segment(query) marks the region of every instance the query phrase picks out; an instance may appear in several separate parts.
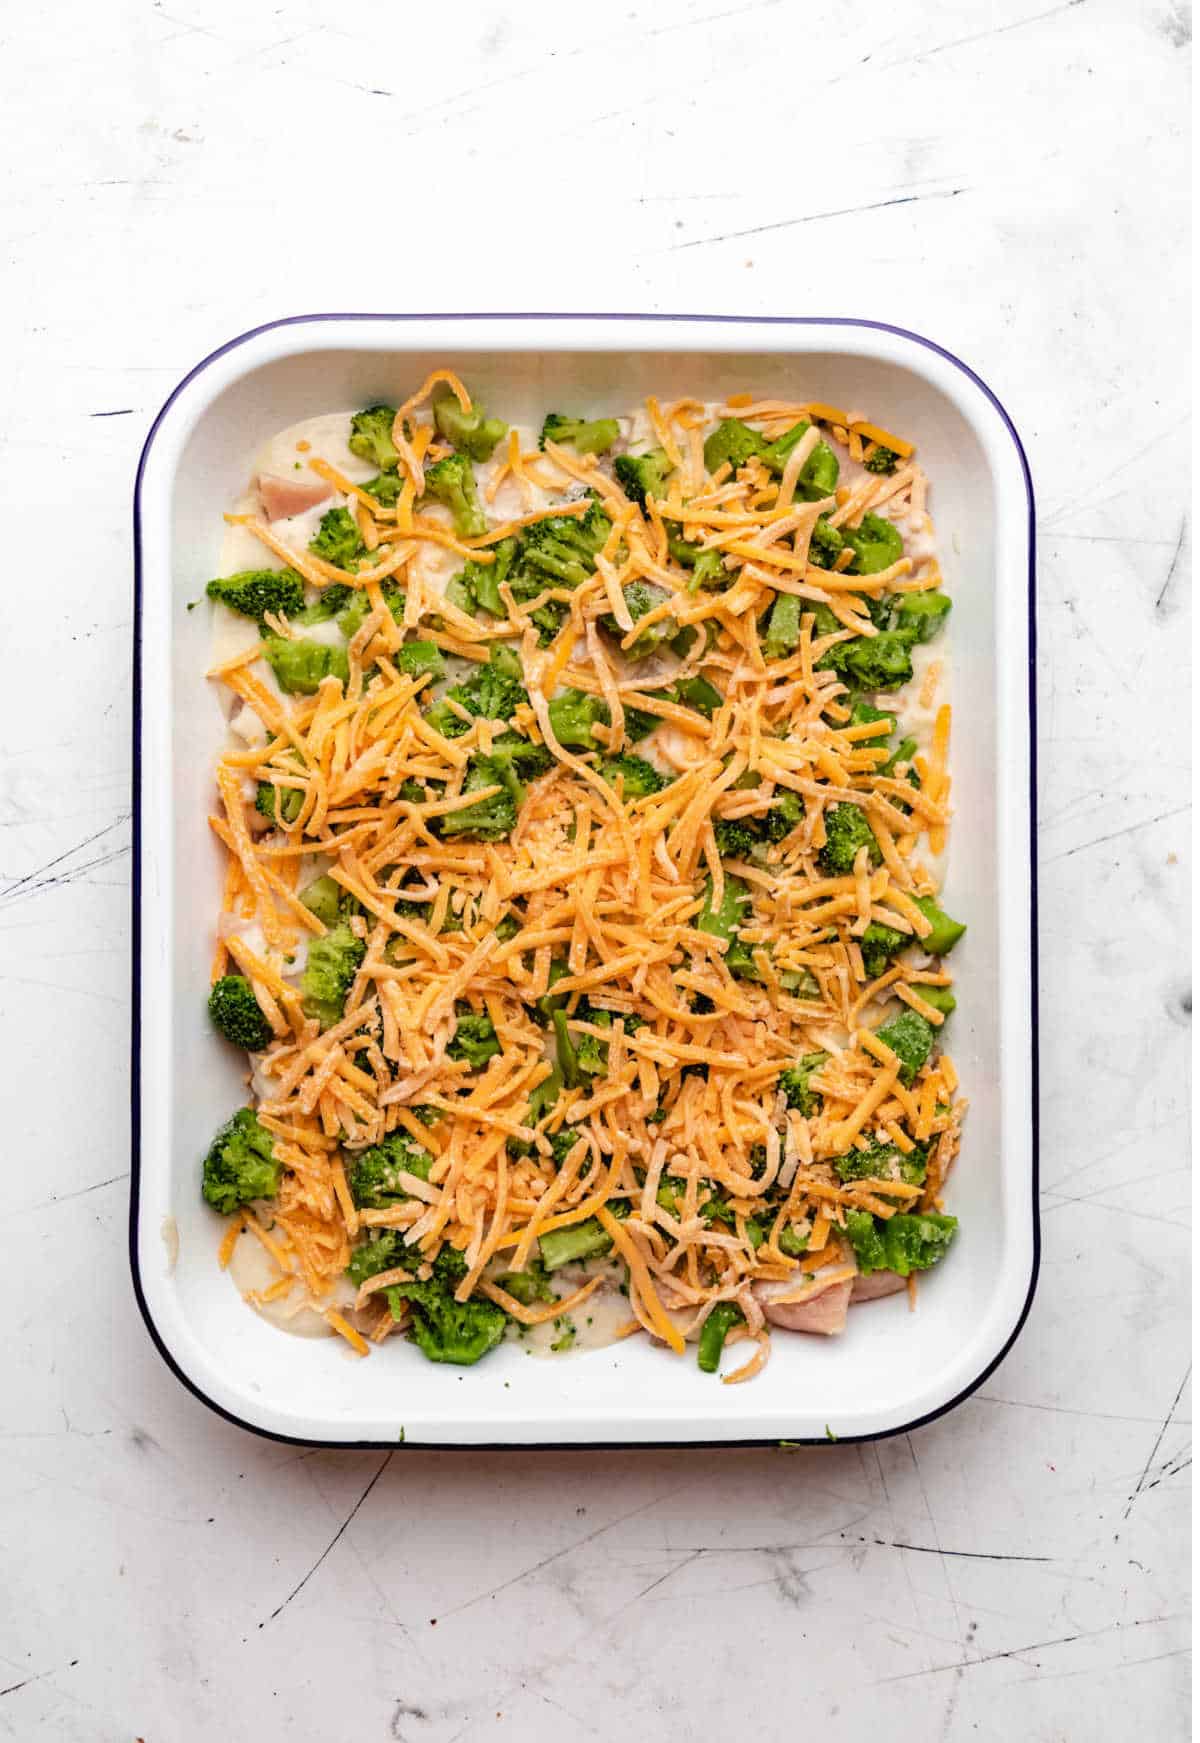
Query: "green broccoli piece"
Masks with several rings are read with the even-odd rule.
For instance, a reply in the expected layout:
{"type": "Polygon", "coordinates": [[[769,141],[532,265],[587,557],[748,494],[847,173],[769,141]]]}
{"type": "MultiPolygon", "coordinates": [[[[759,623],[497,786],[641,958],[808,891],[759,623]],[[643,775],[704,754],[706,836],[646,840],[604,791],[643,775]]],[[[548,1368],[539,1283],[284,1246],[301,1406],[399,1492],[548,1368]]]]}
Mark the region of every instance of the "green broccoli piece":
{"type": "MultiPolygon", "coordinates": [[[[611,1237],[597,1218],[590,1218],[577,1224],[551,1231],[538,1237],[541,1260],[547,1272],[552,1272],[566,1265],[606,1254],[612,1247],[611,1237]]],[[[606,1207],[617,1220],[622,1221],[628,1217],[630,1207],[619,1200],[606,1207]]]]}
{"type": "MultiPolygon", "coordinates": [[[[471,716],[491,720],[508,721],[521,703],[528,701],[520,659],[515,650],[505,644],[495,643],[490,650],[488,663],[478,667],[466,681],[451,688],[446,694],[471,716]]],[[[442,699],[429,709],[426,718],[445,738],[462,736],[469,728],[442,699]]]]}
{"type": "Polygon", "coordinates": [[[742,942],[738,930],[750,916],[751,894],[746,884],[737,877],[727,876],[724,881],[724,890],[720,907],[713,907],[714,890],[713,881],[710,875],[705,882],[703,907],[692,921],[697,930],[727,941],[728,947],[724,957],[725,967],[737,978],[758,979],[759,975],[753,949],[742,942]]]}
{"type": "Polygon", "coordinates": [[[869,512],[864,514],[860,526],[843,528],[843,542],[854,550],[855,557],[848,570],[857,576],[878,573],[890,567],[903,556],[903,542],[900,532],[892,521],[869,512]]]}
{"type": "Polygon", "coordinates": [[[443,835],[470,834],[485,840],[498,840],[510,834],[525,798],[524,782],[546,772],[553,759],[546,749],[515,733],[507,732],[495,739],[490,754],[471,756],[463,789],[466,794],[499,784],[501,792],[445,815],[437,821],[443,835]]]}
{"type": "Polygon", "coordinates": [[[592,501],[583,517],[564,515],[548,516],[525,527],[520,550],[520,586],[514,586],[514,598],[531,598],[549,586],[578,587],[596,571],[596,560],[610,533],[612,523],[598,502],[592,501]]]}
{"type": "Polygon", "coordinates": [[[600,455],[606,453],[620,437],[620,426],[616,419],[602,418],[590,422],[550,412],[545,418],[539,439],[538,447],[544,450],[547,440],[559,445],[572,446],[580,454],[600,455]]]}
{"type": "Polygon", "coordinates": [[[381,473],[396,472],[400,457],[392,436],[396,413],[395,408],[384,404],[376,404],[353,415],[348,443],[350,451],[359,458],[375,465],[381,473]]]}
{"type": "MultiPolygon", "coordinates": [[[[323,600],[330,594],[342,591],[348,596],[344,608],[339,604],[336,610],[328,615],[336,615],[339,628],[347,640],[351,640],[365,621],[371,610],[369,597],[364,589],[346,589],[335,586],[326,590],[323,600]]],[[[381,584],[382,596],[394,619],[398,622],[402,620],[405,604],[405,592],[394,582],[386,578],[381,584]]],[[[305,621],[311,621],[306,614],[305,621]]]]}
{"type": "Polygon", "coordinates": [[[546,1275],[544,1267],[538,1259],[533,1259],[524,1271],[502,1273],[496,1280],[498,1286],[523,1305],[531,1306],[538,1302],[554,1302],[557,1298],[546,1275]]]}
{"type": "Polygon", "coordinates": [[[822,868],[831,876],[848,875],[853,872],[856,855],[861,847],[867,846],[871,865],[877,866],[883,861],[878,842],[862,809],[851,802],[842,802],[831,807],[824,815],[826,841],[818,856],[822,868]]]}
{"type": "Polygon", "coordinates": [[[706,470],[710,475],[716,473],[722,464],[728,462],[734,473],[751,458],[762,458],[768,446],[757,432],[740,420],[729,418],[720,422],[717,427],[706,439],[703,452],[706,470]]]}
{"type": "Polygon", "coordinates": [[[413,1196],[398,1179],[402,1172],[428,1182],[434,1158],[423,1146],[417,1145],[407,1133],[397,1129],[384,1137],[380,1144],[370,1147],[354,1157],[347,1172],[351,1195],[357,1208],[386,1209],[413,1196]]]}
{"type": "Polygon", "coordinates": [[[663,789],[669,782],[651,763],[636,754],[627,752],[603,760],[599,766],[599,772],[610,785],[616,787],[620,776],[622,796],[625,803],[646,797],[663,789]]]}
{"type": "Polygon", "coordinates": [[[872,1178],[879,1179],[897,1179],[911,1185],[923,1185],[926,1176],[927,1152],[923,1146],[915,1146],[909,1153],[904,1153],[895,1145],[870,1139],[862,1150],[853,1150],[830,1159],[830,1164],[843,1182],[872,1178]]]}
{"type": "Polygon", "coordinates": [[[251,1200],[273,1198],[278,1190],[282,1164],[275,1158],[272,1136],[260,1123],[253,1109],[241,1108],[216,1133],[203,1164],[202,1195],[207,1202],[223,1214],[229,1215],[251,1200]]]}
{"type": "Polygon", "coordinates": [[[389,1229],[369,1229],[352,1252],[346,1273],[347,1277],[357,1286],[386,1270],[406,1265],[415,1270],[421,1259],[419,1252],[409,1249],[404,1242],[401,1231],[389,1229]]]}
{"type": "Polygon", "coordinates": [[[777,795],[775,802],[762,820],[763,825],[768,841],[774,845],[782,841],[804,820],[803,802],[796,793],[783,789],[777,795]]]}
{"type": "Polygon", "coordinates": [[[937,591],[901,595],[894,605],[894,624],[897,631],[910,635],[917,642],[927,642],[937,634],[951,608],[952,603],[949,597],[937,591]]]}
{"type": "Polygon", "coordinates": [[[931,955],[940,956],[947,954],[967,931],[966,924],[955,921],[940,908],[932,896],[916,897],[916,905],[932,926],[932,931],[920,942],[921,948],[931,955]]]}
{"type": "Polygon", "coordinates": [[[866,470],[872,473],[882,475],[890,475],[895,472],[901,457],[885,445],[876,443],[863,463],[866,470]]]}
{"type": "Polygon", "coordinates": [[[428,1281],[398,1284],[385,1292],[394,1318],[401,1319],[406,1302],[412,1311],[411,1338],[430,1361],[458,1365],[473,1365],[501,1341],[507,1318],[499,1307],[488,1301],[473,1298],[461,1303],[456,1300],[452,1288],[435,1276],[428,1281]]]}
{"type": "Polygon", "coordinates": [[[642,455],[636,456],[627,453],[617,456],[613,464],[614,475],[628,499],[644,508],[648,495],[660,500],[665,495],[667,474],[672,468],[667,456],[661,448],[655,448],[642,455]]]}
{"type": "Polygon", "coordinates": [[[295,822],[301,810],[305,796],[302,788],[278,787],[272,782],[259,780],[256,789],[255,808],[257,812],[277,824],[281,822],[291,823],[295,822]]]}
{"type": "Polygon", "coordinates": [[[308,547],[311,552],[325,561],[343,570],[350,570],[367,552],[355,520],[346,508],[340,507],[327,511],[322,518],[318,532],[310,542],[308,547]]]}
{"type": "MultiPolygon", "coordinates": [[[[657,652],[679,634],[679,627],[674,618],[669,615],[658,619],[639,633],[629,647],[622,650],[628,660],[639,661],[657,652]]],[[[635,624],[670,597],[665,590],[641,580],[635,580],[623,588],[625,601],[631,618],[635,624]]],[[[599,619],[601,628],[617,638],[623,638],[627,632],[623,630],[612,613],[606,613],[599,619]]]]}
{"type": "Polygon", "coordinates": [[[931,1025],[915,1011],[906,1007],[900,1014],[876,1030],[877,1038],[891,1048],[900,1062],[900,1080],[906,1087],[911,1086],[918,1072],[929,1056],[933,1046],[934,1033],[931,1025]]]}
{"type": "Polygon", "coordinates": [[[714,831],[718,853],[722,859],[727,858],[747,860],[753,856],[758,845],[758,838],[746,820],[730,820],[717,817],[714,821],[714,831]]]}
{"type": "Polygon", "coordinates": [[[440,649],[431,641],[418,639],[404,644],[393,658],[399,671],[411,676],[427,675],[436,681],[444,675],[444,663],[440,649]]]}
{"type": "Polygon", "coordinates": [[[727,1336],[734,1325],[744,1320],[744,1314],[735,1302],[723,1300],[716,1303],[705,1320],[701,1330],[698,1344],[697,1365],[704,1373],[715,1373],[719,1370],[720,1359],[727,1336]]]}
{"type": "Polygon", "coordinates": [[[778,593],[768,616],[766,633],[762,645],[765,658],[771,661],[783,659],[796,650],[799,641],[802,604],[806,605],[798,595],[778,593]]]}
{"type": "Polygon", "coordinates": [[[432,404],[434,423],[439,432],[454,448],[474,461],[483,462],[489,459],[495,448],[507,433],[509,427],[501,420],[487,417],[483,407],[473,400],[470,411],[463,411],[454,392],[448,389],[435,394],[432,404]]]}
{"type": "Polygon", "coordinates": [[[674,699],[711,719],[724,700],[724,696],[715,686],[702,676],[695,675],[679,679],[667,693],[667,699],[674,699]]]}
{"type": "Polygon", "coordinates": [[[356,936],[346,921],[341,921],[327,933],[309,941],[306,964],[301,977],[302,1008],[306,1016],[317,1020],[323,1031],[340,1020],[344,1010],[345,1000],[365,954],[366,944],[356,936]]]}
{"type": "Polygon", "coordinates": [[[450,602],[472,612],[481,607],[495,617],[506,617],[507,609],[498,589],[504,581],[512,579],[511,572],[519,555],[520,545],[518,538],[510,537],[499,542],[493,548],[495,559],[490,565],[468,560],[463,570],[449,583],[446,595],[450,602]]]}
{"type": "Polygon", "coordinates": [[[491,1017],[486,1011],[474,1012],[468,1006],[456,1006],[457,1016],[455,1032],[447,1048],[449,1058],[467,1062],[472,1069],[480,1069],[491,1059],[502,1051],[491,1017]]]}
{"type": "Polygon", "coordinates": [[[310,882],[300,893],[300,901],[329,928],[335,927],[340,920],[348,918],[352,914],[360,912],[360,905],[354,897],[327,874],[322,874],[310,882]]]}
{"type": "Polygon", "coordinates": [[[892,958],[902,949],[913,941],[911,936],[880,922],[872,921],[861,936],[859,942],[865,973],[868,980],[874,980],[885,973],[892,958]]]}
{"type": "Polygon", "coordinates": [[[456,533],[462,538],[481,537],[487,532],[487,520],[478,498],[474,473],[470,460],[466,455],[456,453],[437,462],[424,473],[426,494],[450,509],[456,533]]]}
{"type": "MultiPolygon", "coordinates": [[[[897,745],[894,751],[882,765],[879,772],[889,776],[897,776],[901,765],[910,765],[917,752],[917,740],[912,737],[905,737],[897,745]]],[[[918,783],[917,778],[910,766],[908,772],[909,783],[915,787],[918,783]]]]}
{"type": "MultiPolygon", "coordinates": [[[[801,500],[816,501],[832,495],[838,482],[839,465],[833,450],[823,441],[819,441],[803,465],[797,480],[796,495],[801,500]]],[[[777,476],[782,474],[793,449],[810,428],[809,420],[801,420],[776,440],[763,446],[760,456],[766,466],[777,476]]]]}
{"type": "Polygon", "coordinates": [[[261,1052],[269,1046],[274,1037],[271,1026],[258,1004],[248,979],[239,974],[228,974],[217,980],[211,990],[208,1002],[209,1015],[216,1029],[228,1041],[250,1052],[261,1052]]]}
{"type": "Polygon", "coordinates": [[[923,1001],[946,1016],[952,1014],[957,1007],[957,1001],[951,988],[919,984],[914,984],[913,989],[923,1001]]]}
{"type": "MultiPolygon", "coordinates": [[[[818,662],[818,669],[836,669],[854,688],[873,692],[897,690],[913,677],[911,656],[912,638],[903,631],[885,631],[873,637],[855,637],[829,648],[818,662]]],[[[817,634],[833,633],[822,628],[818,610],[817,634]]]]}
{"type": "Polygon", "coordinates": [[[407,479],[401,477],[398,471],[385,471],[360,486],[362,490],[374,497],[382,506],[395,507],[407,479]]]}
{"type": "Polygon", "coordinates": [[[209,581],[206,588],[206,596],[240,614],[255,619],[265,633],[265,617],[267,613],[291,618],[303,612],[305,599],[303,579],[294,571],[286,568],[279,570],[249,570],[209,581]]]}
{"type": "Polygon", "coordinates": [[[844,547],[845,541],[840,531],[832,526],[827,517],[823,516],[816,521],[810,540],[808,559],[814,565],[831,570],[844,547]]]}
{"type": "Polygon", "coordinates": [[[885,720],[888,724],[886,732],[859,742],[880,748],[892,735],[898,724],[898,718],[894,713],[879,709],[864,699],[856,697],[850,704],[850,719],[847,724],[853,726],[878,723],[885,720]]]}
{"type": "Polygon", "coordinates": [[[284,638],[271,635],[265,639],[264,655],[279,687],[284,693],[311,695],[316,693],[324,679],[331,676],[343,684],[349,681],[349,664],[345,649],[313,640],[284,638]]]}
{"type": "Polygon", "coordinates": [[[819,1051],[801,1057],[795,1066],[780,1073],[777,1086],[784,1091],[789,1107],[797,1109],[807,1118],[816,1112],[820,1092],[810,1088],[810,1079],[822,1069],[828,1058],[827,1053],[819,1051]]]}
{"type": "Polygon", "coordinates": [[[952,1216],[901,1213],[886,1220],[875,1218],[865,1211],[851,1210],[846,1213],[845,1229],[862,1273],[868,1275],[877,1270],[891,1270],[902,1276],[934,1266],[943,1258],[957,1232],[958,1220],[952,1216]]]}
{"type": "Polygon", "coordinates": [[[610,710],[601,698],[575,689],[567,689],[550,700],[548,711],[551,725],[556,738],[564,747],[580,750],[595,750],[598,744],[592,730],[596,725],[607,726],[611,719],[610,710]]]}
{"type": "Polygon", "coordinates": [[[365,600],[366,596],[360,590],[343,583],[333,583],[323,589],[317,600],[307,606],[293,618],[293,626],[310,627],[333,619],[359,597],[365,600]]]}

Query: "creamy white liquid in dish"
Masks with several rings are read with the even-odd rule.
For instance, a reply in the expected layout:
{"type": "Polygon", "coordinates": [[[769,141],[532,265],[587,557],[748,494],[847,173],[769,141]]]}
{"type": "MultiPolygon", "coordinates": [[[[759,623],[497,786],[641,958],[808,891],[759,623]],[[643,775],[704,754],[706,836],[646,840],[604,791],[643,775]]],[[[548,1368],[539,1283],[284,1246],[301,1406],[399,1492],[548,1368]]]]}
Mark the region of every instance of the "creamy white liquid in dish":
{"type": "MultiPolygon", "coordinates": [[[[345,1278],[316,1306],[297,1281],[285,1295],[267,1302],[257,1298],[279,1275],[269,1253],[248,1229],[235,1242],[227,1271],[233,1284],[259,1315],[290,1335],[312,1338],[336,1336],[321,1310],[335,1307],[354,1323],[355,1287],[345,1278]]],[[[622,1287],[623,1266],[609,1258],[605,1281],[582,1306],[532,1328],[509,1322],[505,1338],[535,1358],[586,1352],[612,1344],[633,1315],[622,1287]]],[[[255,456],[251,476],[310,477],[309,462],[321,458],[358,485],[376,476],[377,468],[353,455],[347,444],[353,408],[320,414],[291,425],[268,440],[255,456]]],[[[902,690],[877,697],[878,704],[901,715],[900,736],[916,738],[920,752],[929,751],[936,713],[950,692],[950,640],[944,630],[934,643],[918,643],[911,651],[913,678],[902,690]],[[926,686],[927,673],[936,664],[937,681],[926,686]]],[[[500,443],[491,460],[475,467],[479,493],[491,520],[518,519],[579,497],[582,486],[550,491],[509,476],[488,501],[487,488],[505,461],[506,443],[500,443]]],[[[221,577],[252,569],[282,570],[288,564],[244,526],[226,526],[217,571],[221,577]]],[[[260,640],[257,624],[231,611],[213,608],[210,662],[215,666],[234,658],[260,640]]],[[[349,496],[335,489],[316,506],[270,524],[274,536],[303,556],[329,510],[347,506],[349,496]]],[[[639,752],[680,771],[697,752],[696,739],[663,723],[638,744],[639,752]]],[[[893,520],[914,563],[937,557],[937,546],[928,517],[893,516],[887,503],[874,512],[893,520]]],[[[250,706],[219,689],[235,748],[265,744],[267,731],[250,706]]],[[[434,544],[422,544],[409,565],[441,590],[462,569],[462,557],[434,544]]],[[[618,419],[623,432],[616,451],[654,442],[654,432],[644,410],[618,419]]],[[[238,933],[257,954],[266,952],[259,923],[224,914],[219,921],[221,936],[238,933]]],[[[565,1298],[595,1274],[595,1267],[569,1266],[551,1277],[552,1287],[565,1298]]],[[[334,646],[344,642],[336,621],[305,627],[304,638],[334,646]]],[[[867,474],[838,444],[839,485],[853,486],[867,474]]],[[[248,669],[275,696],[285,700],[269,665],[261,658],[248,669]]],[[[284,979],[297,984],[305,966],[306,945],[298,940],[284,979]]],[[[326,870],[328,861],[316,853],[301,861],[300,884],[326,870]]],[[[260,513],[259,499],[253,483],[234,505],[234,513],[260,513]]],[[[516,424],[522,452],[537,446],[538,430],[516,424]]],[[[947,856],[932,856],[926,844],[925,859],[940,885],[947,856]]],[[[451,529],[449,511],[430,503],[421,512],[451,529]]],[[[255,1096],[265,1096],[268,1083],[253,1069],[246,1079],[255,1096]]],[[[638,678],[652,678],[667,659],[640,663],[638,678]]],[[[162,1230],[171,1265],[178,1251],[178,1233],[162,1230]]],[[[456,682],[458,661],[447,658],[447,682],[456,682]]],[[[694,1316],[690,1310],[669,1315],[681,1327],[694,1316]]],[[[582,646],[572,656],[578,665],[589,663],[582,646]]],[[[254,780],[245,777],[247,799],[254,800],[254,780]]]]}

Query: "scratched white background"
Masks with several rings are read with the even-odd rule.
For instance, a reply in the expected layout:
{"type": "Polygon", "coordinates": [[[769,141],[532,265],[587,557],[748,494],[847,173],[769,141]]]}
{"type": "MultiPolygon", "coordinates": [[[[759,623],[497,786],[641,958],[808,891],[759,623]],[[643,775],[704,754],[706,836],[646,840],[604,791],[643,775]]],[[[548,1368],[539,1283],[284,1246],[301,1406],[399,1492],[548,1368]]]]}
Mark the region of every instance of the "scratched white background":
{"type": "Polygon", "coordinates": [[[0,917],[5,1122],[0,1439],[0,1734],[29,1743],[540,1739],[874,1738],[1180,1739],[1185,1733],[1188,1485],[1186,778],[1186,120],[1190,22],[1171,0],[891,0],[431,6],[313,0],[66,0],[3,10],[2,52],[5,567],[0,917]],[[172,385],[205,351],[254,323],[301,310],[441,308],[856,313],[933,335],[976,366],[1006,401],[1029,447],[1040,503],[1044,1251],[1041,1290],[1023,1339],[978,1395],[946,1420],[881,1446],[778,1452],[526,1456],[339,1455],[274,1447],[227,1426],[184,1393],[159,1362],[138,1319],[126,1274],[131,480],[146,426],[172,385]]]}

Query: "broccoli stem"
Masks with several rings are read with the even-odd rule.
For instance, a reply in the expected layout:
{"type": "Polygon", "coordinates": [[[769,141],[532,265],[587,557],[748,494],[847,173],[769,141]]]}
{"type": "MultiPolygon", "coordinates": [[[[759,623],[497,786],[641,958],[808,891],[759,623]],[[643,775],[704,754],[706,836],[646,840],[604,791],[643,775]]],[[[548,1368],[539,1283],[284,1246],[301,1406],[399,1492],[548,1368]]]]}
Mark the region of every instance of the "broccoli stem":
{"type": "Polygon", "coordinates": [[[733,1301],[721,1301],[712,1309],[701,1330],[698,1348],[697,1365],[703,1372],[714,1373],[718,1371],[721,1356],[726,1339],[733,1326],[745,1317],[740,1308],[733,1301]]]}

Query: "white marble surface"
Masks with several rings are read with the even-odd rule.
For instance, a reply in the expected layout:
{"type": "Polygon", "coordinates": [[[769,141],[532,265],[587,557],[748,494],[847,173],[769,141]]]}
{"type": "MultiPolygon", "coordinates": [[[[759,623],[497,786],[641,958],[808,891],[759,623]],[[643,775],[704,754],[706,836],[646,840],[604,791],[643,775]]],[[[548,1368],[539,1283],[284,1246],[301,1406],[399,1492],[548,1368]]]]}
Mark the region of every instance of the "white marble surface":
{"type": "Polygon", "coordinates": [[[693,3],[431,7],[428,22],[389,2],[68,0],[6,10],[0,61],[6,335],[4,469],[11,532],[0,602],[8,657],[0,793],[0,968],[4,1029],[4,1380],[0,1428],[0,1735],[37,1743],[309,1738],[474,1743],[476,1739],[781,1737],[1072,1740],[1185,1735],[1189,1396],[1186,1328],[1187,804],[1183,666],[1187,619],[1184,114],[1190,26],[1171,0],[693,3]],[[340,1455],[275,1447],[228,1427],[179,1389],[144,1335],[126,1277],[131,478],[156,406],[198,356],[249,325],[299,310],[466,307],[848,313],[885,318],[939,338],[994,384],[1026,438],[1040,499],[1044,1252],[1041,1290],[1022,1340],[977,1396],[944,1421],[874,1448],[599,1456],[340,1455]],[[44,707],[47,666],[67,704],[44,707]]]}

